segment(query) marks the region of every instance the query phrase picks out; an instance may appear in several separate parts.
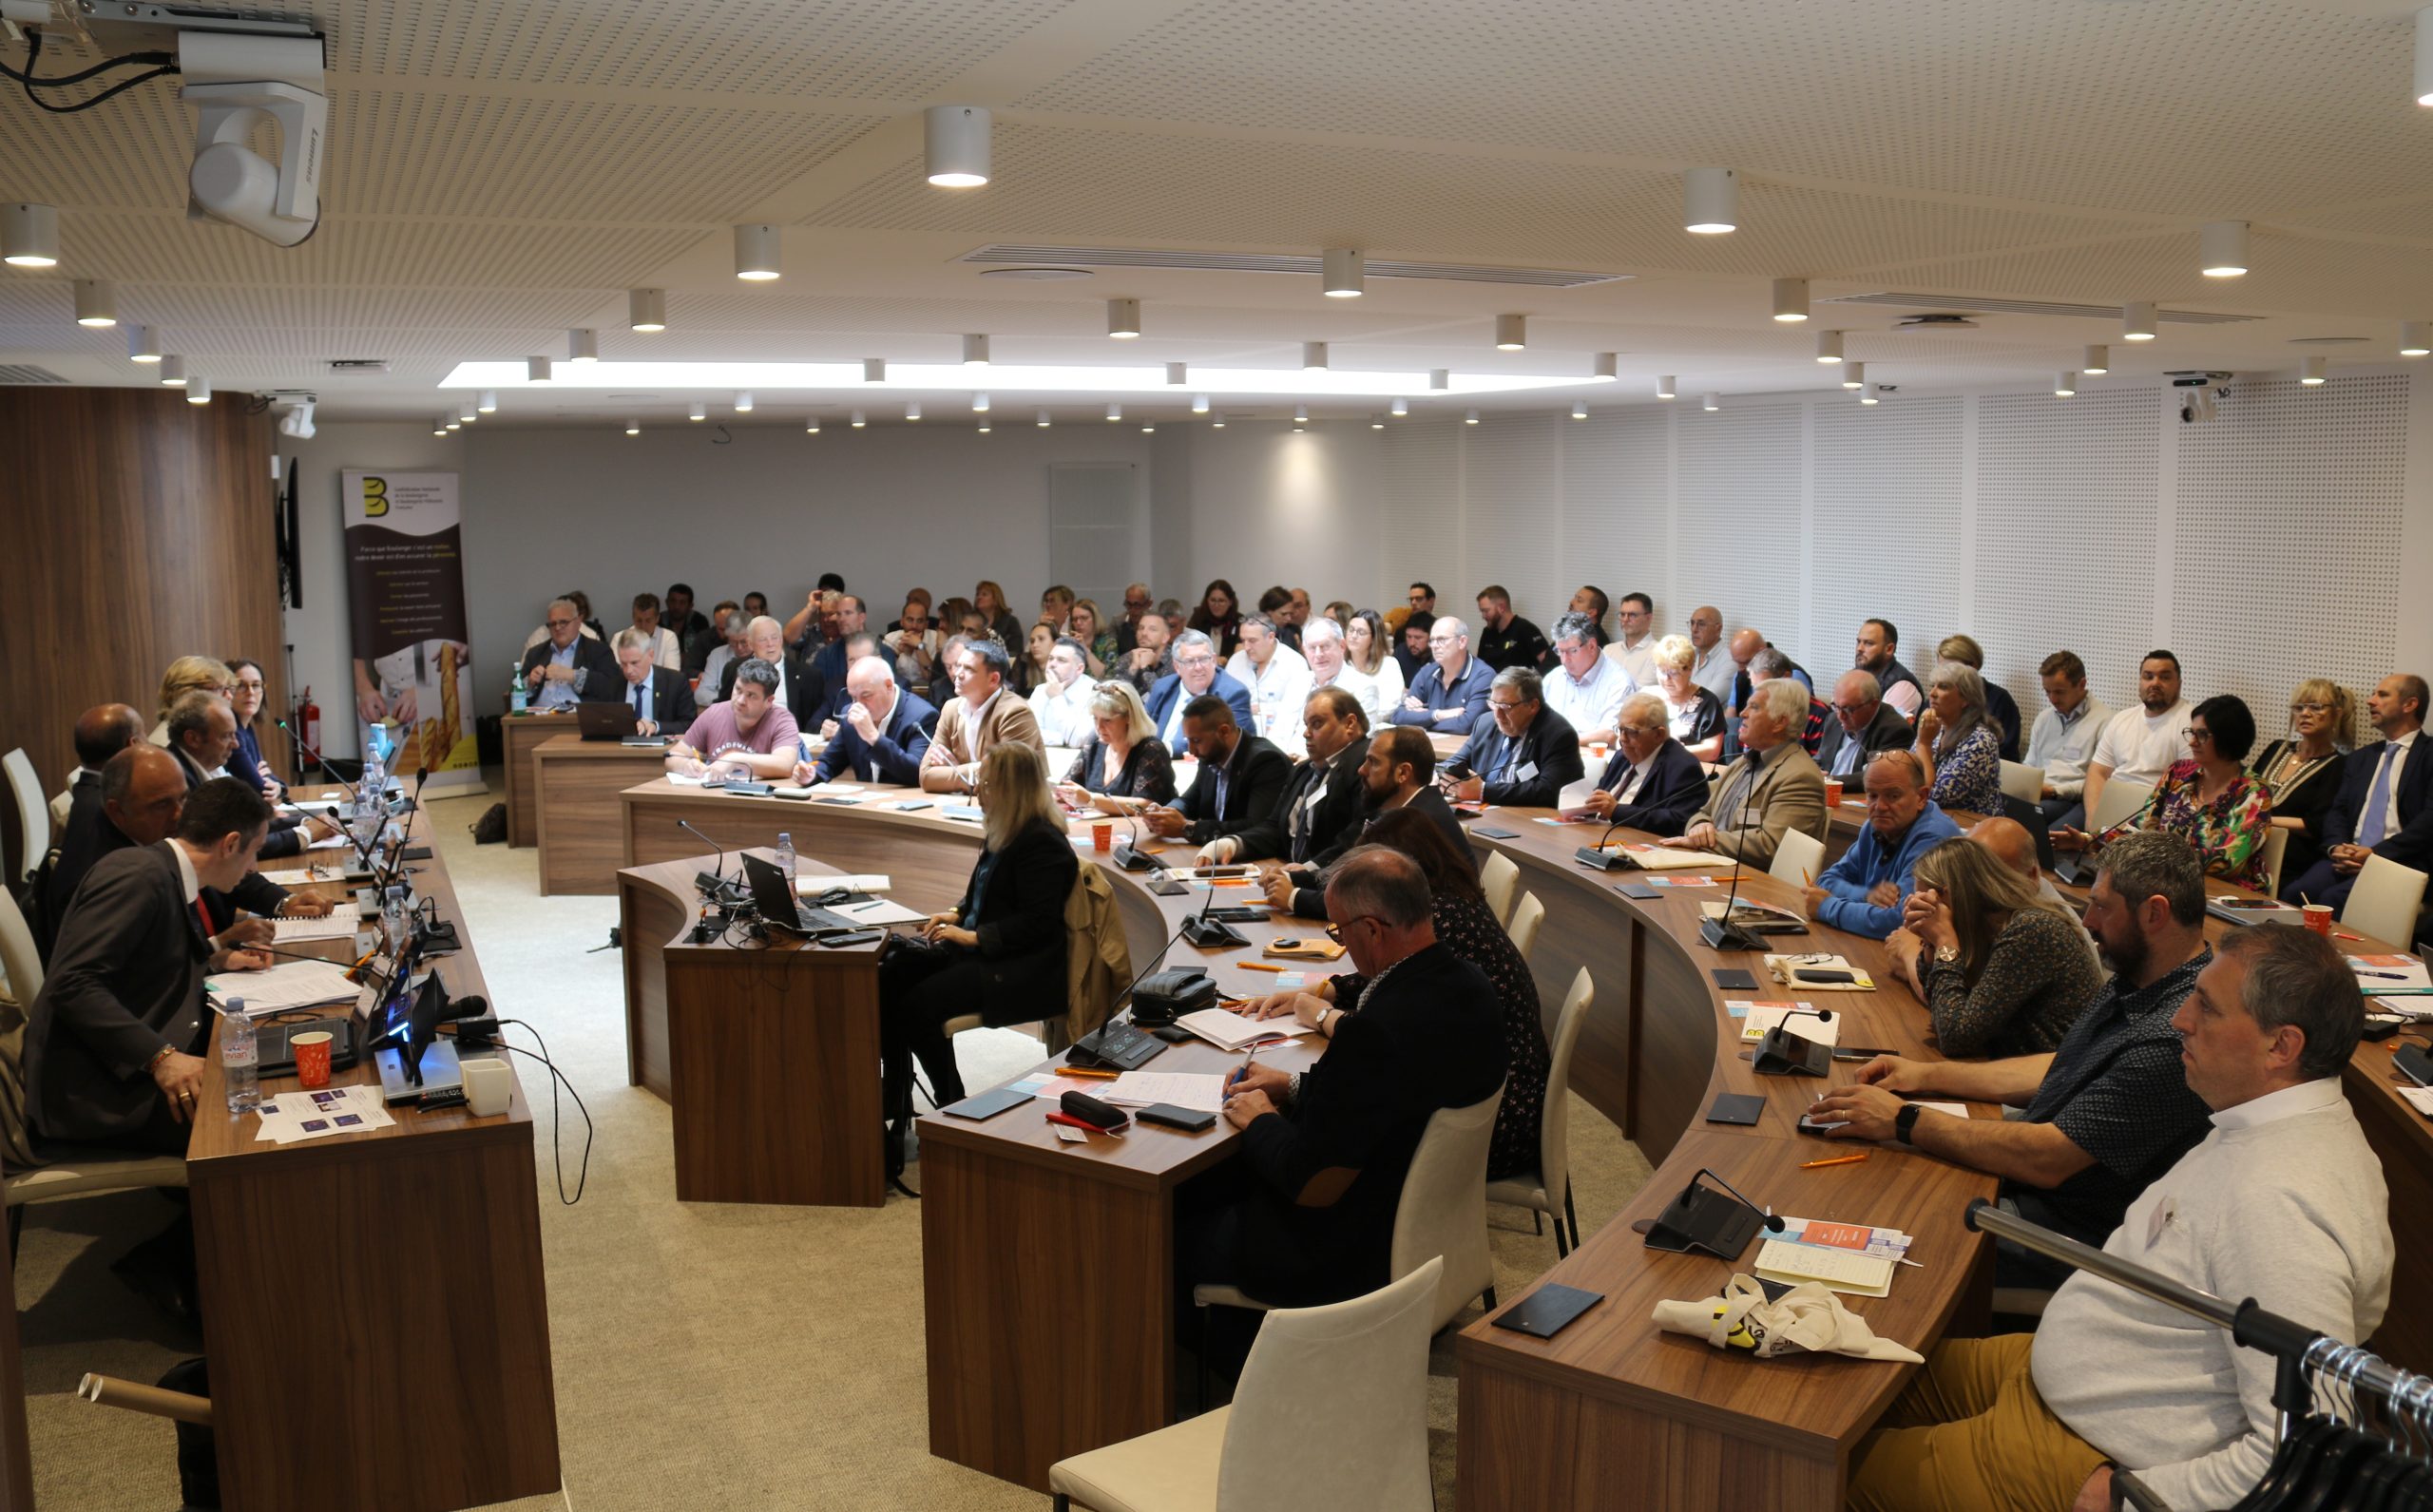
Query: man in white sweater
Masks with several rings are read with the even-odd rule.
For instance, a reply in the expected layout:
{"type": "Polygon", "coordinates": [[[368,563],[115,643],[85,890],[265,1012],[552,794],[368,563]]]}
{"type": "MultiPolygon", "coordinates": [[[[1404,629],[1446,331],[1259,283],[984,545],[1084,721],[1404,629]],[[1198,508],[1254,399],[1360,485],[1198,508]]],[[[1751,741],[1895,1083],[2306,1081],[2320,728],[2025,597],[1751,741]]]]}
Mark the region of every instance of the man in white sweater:
{"type": "MultiPolygon", "coordinates": [[[[2231,932],[2175,1016],[2188,1081],[2213,1110],[2211,1133],[2132,1203],[2104,1250],[2203,1292],[2243,1300],[2353,1343],[2371,1335],[2387,1308],[2393,1254],[2385,1180],[2338,1081],[2363,1032],[2362,1001],[2352,975],[2328,940],[2289,925],[2260,925],[2231,932]]],[[[1943,1342],[1857,1454],[1848,1501],[1852,1508],[2041,1507],[2095,1512],[2112,1505],[2112,1469],[2117,1463],[2174,1508],[2219,1508],[2234,1504],[2263,1477],[2274,1444],[2273,1357],[2234,1345],[2229,1331],[2080,1272],[2058,1291],[2034,1334],[1943,1342]]]]}

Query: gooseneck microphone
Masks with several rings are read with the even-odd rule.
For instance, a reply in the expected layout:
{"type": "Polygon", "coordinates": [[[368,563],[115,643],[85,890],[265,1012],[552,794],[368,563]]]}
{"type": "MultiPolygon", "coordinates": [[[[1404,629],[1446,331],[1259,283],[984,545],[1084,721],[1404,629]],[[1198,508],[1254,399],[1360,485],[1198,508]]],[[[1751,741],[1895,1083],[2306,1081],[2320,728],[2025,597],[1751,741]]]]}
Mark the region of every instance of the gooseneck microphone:
{"type": "Polygon", "coordinates": [[[334,769],[319,750],[305,740],[282,717],[275,720],[276,727],[290,736],[300,749],[321,769],[329,779],[336,782],[345,789],[351,802],[356,798],[358,790],[355,784],[349,782],[334,769]]]}
{"type": "MultiPolygon", "coordinates": [[[[1767,943],[1753,931],[1733,922],[1732,911],[1736,903],[1737,887],[1748,864],[1735,849],[1733,884],[1720,917],[1706,921],[1701,927],[1700,935],[1703,943],[1718,951],[1729,950],[1764,952],[1767,943]]],[[[1742,821],[1736,833],[1743,844],[1750,826],[1749,812],[1754,805],[1749,800],[1758,778],[1753,775],[1748,788],[1739,797],[1742,821]]],[[[1752,750],[1744,757],[1753,773],[1761,772],[1763,753],[1752,750]]]]}
{"type": "Polygon", "coordinates": [[[712,844],[717,854],[711,873],[697,873],[695,880],[698,888],[706,895],[720,901],[734,901],[733,889],[737,886],[723,876],[723,847],[691,824],[688,820],[679,819],[680,826],[706,843],[712,844]]]}

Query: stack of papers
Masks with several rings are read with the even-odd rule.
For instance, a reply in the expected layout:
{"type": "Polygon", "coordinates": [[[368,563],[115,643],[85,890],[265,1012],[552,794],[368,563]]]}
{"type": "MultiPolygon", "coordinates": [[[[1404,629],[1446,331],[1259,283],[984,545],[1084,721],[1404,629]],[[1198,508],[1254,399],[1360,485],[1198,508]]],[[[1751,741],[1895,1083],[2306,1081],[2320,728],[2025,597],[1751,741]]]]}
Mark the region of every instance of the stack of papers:
{"type": "Polygon", "coordinates": [[[1209,1008],[1179,1016],[1175,1024],[1229,1052],[1237,1053],[1259,1041],[1279,1041],[1315,1032],[1291,1016],[1260,1021],[1222,1008],[1209,1008]]]}
{"type": "Polygon", "coordinates": [[[282,917],[273,920],[276,943],[283,946],[294,942],[343,938],[352,939],[356,929],[356,921],[350,909],[345,915],[337,912],[318,917],[282,917]]]}
{"type": "Polygon", "coordinates": [[[216,1006],[233,997],[243,999],[247,1017],[257,1019],[287,1010],[358,1001],[362,987],[347,978],[347,965],[319,961],[291,961],[259,972],[232,973],[208,979],[205,984],[207,999],[216,1006]]]}
{"type": "Polygon", "coordinates": [[[261,874],[272,883],[284,888],[295,889],[317,883],[335,883],[343,880],[344,871],[341,867],[327,865],[266,871],[261,874]]]}
{"type": "Polygon", "coordinates": [[[2346,957],[2347,963],[2357,978],[2362,990],[2369,994],[2393,993],[2433,992],[2433,975],[2429,975],[2423,963],[2416,956],[2404,954],[2377,954],[2346,957]]]}
{"type": "Polygon", "coordinates": [[[304,1140],[393,1126],[395,1121],[383,1106],[380,1087],[356,1085],[283,1093],[274,1101],[262,1103],[257,1110],[261,1124],[256,1140],[271,1140],[282,1146],[304,1140]]]}
{"type": "Polygon", "coordinates": [[[1639,869],[1654,871],[1706,867],[1730,867],[1736,864],[1732,857],[1713,852],[1678,849],[1650,844],[1610,844],[1602,848],[1610,852],[1619,852],[1639,869]]]}
{"type": "Polygon", "coordinates": [[[1159,1073],[1131,1070],[1111,1080],[1037,1074],[1013,1084],[1038,1100],[1059,1101],[1065,1091],[1078,1091],[1111,1105],[1133,1108],[1159,1103],[1212,1113],[1221,1112],[1224,1075],[1216,1073],[1159,1073]]]}
{"type": "Polygon", "coordinates": [[[1789,955],[1769,954],[1764,958],[1767,968],[1777,982],[1808,991],[1871,991],[1875,988],[1870,975],[1839,955],[1814,954],[1789,955]],[[1848,973],[1853,980],[1847,982],[1824,982],[1801,979],[1794,974],[1801,971],[1848,973]]]}
{"type": "Polygon", "coordinates": [[[1898,1230],[1786,1216],[1784,1229],[1762,1244],[1753,1270],[1762,1278],[1790,1283],[1820,1282],[1838,1293],[1878,1297],[1887,1295],[1895,1266],[1904,1261],[1912,1238],[1898,1230]]]}

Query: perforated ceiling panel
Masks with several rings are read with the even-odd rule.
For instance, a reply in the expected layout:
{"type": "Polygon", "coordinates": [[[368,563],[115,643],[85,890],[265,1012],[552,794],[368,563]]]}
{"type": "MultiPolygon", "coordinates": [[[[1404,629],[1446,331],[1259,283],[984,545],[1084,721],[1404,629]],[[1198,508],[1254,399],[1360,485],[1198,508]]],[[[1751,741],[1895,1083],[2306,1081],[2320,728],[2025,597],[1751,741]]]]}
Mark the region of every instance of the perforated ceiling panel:
{"type": "Polygon", "coordinates": [[[2239,384],[2222,400],[2215,421],[2181,428],[2171,527],[2178,544],[2172,601],[2173,626],[2193,693],[2234,692],[2247,699],[2264,739],[2282,730],[2289,692],[2306,677],[2329,676],[2353,690],[2362,715],[2365,693],[2390,672],[2422,663],[2423,648],[2396,645],[2407,436],[2408,377],[2359,375],[2308,390],[2292,383],[2239,384]]]}
{"type": "Polygon", "coordinates": [[[1389,527],[1384,531],[1383,608],[1404,602],[1405,585],[1414,580],[1427,582],[1438,589],[1440,608],[1450,610],[1461,603],[1467,573],[1464,561],[1458,427],[1437,424],[1391,426],[1385,434],[1381,516],[1389,527]]]}
{"type": "Polygon", "coordinates": [[[1676,413],[1678,460],[1675,563],[1676,602],[1657,619],[1660,633],[1685,633],[1690,609],[1707,603],[1721,609],[1727,636],[1745,624],[1756,624],[1780,641],[1787,633],[1772,626],[1797,626],[1801,618],[1802,587],[1798,557],[1782,546],[1802,539],[1802,408],[1794,404],[1732,404],[1715,414],[1686,407],[1676,413]]]}
{"type": "Polygon", "coordinates": [[[1890,620],[1899,630],[1901,661],[1923,676],[1932,666],[1935,644],[1960,622],[1963,401],[1955,398],[1902,400],[1896,397],[1873,407],[1822,401],[1814,407],[1813,538],[1810,644],[1817,659],[1806,662],[1812,675],[1848,666],[1860,622],[1872,616],[1890,620]]]}
{"type": "Polygon", "coordinates": [[[1499,416],[1477,427],[1463,426],[1465,526],[1468,577],[1457,591],[1465,620],[1476,620],[1473,594],[1490,583],[1503,584],[1511,595],[1518,613],[1544,629],[1570,591],[1553,582],[1568,553],[1561,546],[1558,481],[1563,418],[1542,414],[1499,416]]]}
{"type": "MultiPolygon", "coordinates": [[[[1617,603],[1624,592],[1642,591],[1654,598],[1659,621],[1669,612],[1664,598],[1670,550],[1668,439],[1671,412],[1657,408],[1595,411],[1585,422],[1564,422],[1562,431],[1563,562],[1557,568],[1571,579],[1560,584],[1566,596],[1582,582],[1595,583],[1617,603]]],[[[1616,625],[1609,613],[1605,629],[1612,634],[1616,625]]],[[[1551,620],[1541,623],[1551,632],[1551,620]]]]}

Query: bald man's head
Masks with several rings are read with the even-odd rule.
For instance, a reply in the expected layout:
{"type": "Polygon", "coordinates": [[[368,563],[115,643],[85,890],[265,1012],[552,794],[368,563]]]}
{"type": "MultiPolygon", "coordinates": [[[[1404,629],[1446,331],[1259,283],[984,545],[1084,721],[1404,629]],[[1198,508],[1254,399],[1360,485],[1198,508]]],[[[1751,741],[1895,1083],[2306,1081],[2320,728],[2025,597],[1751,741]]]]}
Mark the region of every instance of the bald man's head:
{"type": "Polygon", "coordinates": [[[1966,838],[1985,847],[2004,866],[2031,883],[2040,881],[2040,873],[2034,838],[2017,820],[1997,816],[1982,820],[1966,833],[1966,838]]]}
{"type": "Polygon", "coordinates": [[[74,725],[73,741],[80,764],[91,771],[100,771],[115,755],[143,737],[144,731],[138,710],[123,703],[105,703],[84,711],[74,725]]]}
{"type": "Polygon", "coordinates": [[[174,832],[187,789],[185,774],[174,755],[146,741],[125,747],[103,765],[104,811],[110,822],[137,845],[155,845],[174,832]]]}

